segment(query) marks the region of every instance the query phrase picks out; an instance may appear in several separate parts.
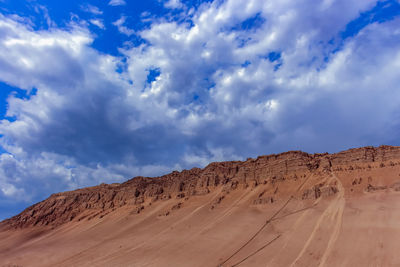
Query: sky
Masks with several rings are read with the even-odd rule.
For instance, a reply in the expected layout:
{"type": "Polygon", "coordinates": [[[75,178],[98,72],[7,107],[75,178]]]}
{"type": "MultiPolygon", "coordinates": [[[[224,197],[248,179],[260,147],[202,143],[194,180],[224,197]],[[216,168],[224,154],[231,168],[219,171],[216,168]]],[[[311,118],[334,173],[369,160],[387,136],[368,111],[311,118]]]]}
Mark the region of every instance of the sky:
{"type": "Polygon", "coordinates": [[[85,1],[17,0],[0,0],[0,220],[15,215],[28,206],[46,198],[52,193],[105,183],[121,182],[136,176],[158,176],[172,171],[204,166],[213,161],[238,160],[291,150],[302,150],[310,153],[335,152],[359,146],[400,145],[400,1],[348,0],[266,0],[217,0],[213,1],[189,0],[89,0],[85,1]]]}

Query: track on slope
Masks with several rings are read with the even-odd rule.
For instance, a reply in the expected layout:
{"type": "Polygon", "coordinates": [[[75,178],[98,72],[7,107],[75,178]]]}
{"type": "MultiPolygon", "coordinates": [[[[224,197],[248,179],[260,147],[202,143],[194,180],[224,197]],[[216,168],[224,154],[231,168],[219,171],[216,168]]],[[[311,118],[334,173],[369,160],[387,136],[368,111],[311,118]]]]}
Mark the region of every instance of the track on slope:
{"type": "MultiPolygon", "coordinates": [[[[265,227],[270,224],[283,209],[289,204],[292,199],[294,199],[294,194],[299,192],[299,191],[303,186],[312,176],[313,175],[309,175],[303,182],[288,199],[272,216],[268,218],[265,222],[254,235],[250,237],[248,241],[245,242],[245,243],[226,259],[217,266],[221,267],[231,259],[256,238],[265,227]]],[[[243,259],[231,266],[236,266],[243,262],[252,256],[256,254],[266,247],[271,244],[281,236],[281,234],[279,234],[279,235],[265,245],[258,249],[254,252],[247,256],[243,259]]]]}

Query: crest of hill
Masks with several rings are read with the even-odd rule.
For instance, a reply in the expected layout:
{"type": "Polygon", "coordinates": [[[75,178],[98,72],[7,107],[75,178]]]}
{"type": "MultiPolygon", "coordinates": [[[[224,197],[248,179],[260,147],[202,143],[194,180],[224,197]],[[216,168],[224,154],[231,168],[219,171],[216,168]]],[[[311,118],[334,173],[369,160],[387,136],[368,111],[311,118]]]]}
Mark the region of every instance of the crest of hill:
{"type": "Polygon", "coordinates": [[[255,159],[250,158],[245,161],[214,162],[202,169],[196,168],[179,172],[175,171],[160,177],[151,178],[147,177],[136,177],[120,184],[106,184],[65,192],[53,194],[49,198],[30,207],[19,214],[2,222],[3,227],[20,228],[39,226],[50,226],[54,227],[72,221],[90,220],[97,217],[101,218],[124,206],[132,206],[139,214],[145,204],[149,205],[156,201],[161,201],[173,198],[184,199],[197,195],[205,195],[215,190],[220,189],[227,191],[239,188],[293,179],[315,172],[329,172],[334,169],[359,163],[379,162],[400,159],[400,147],[390,146],[381,146],[379,147],[366,147],[351,149],[333,154],[310,154],[300,151],[292,151],[264,156],[260,156],[255,159]]]}

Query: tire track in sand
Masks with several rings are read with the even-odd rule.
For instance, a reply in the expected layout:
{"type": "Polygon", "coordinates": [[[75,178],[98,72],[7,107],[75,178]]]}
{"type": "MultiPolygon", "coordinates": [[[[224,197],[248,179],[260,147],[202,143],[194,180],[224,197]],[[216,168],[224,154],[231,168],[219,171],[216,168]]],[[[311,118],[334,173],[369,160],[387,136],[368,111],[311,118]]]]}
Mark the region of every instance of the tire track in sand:
{"type": "MultiPolygon", "coordinates": [[[[280,212],[286,208],[290,201],[294,199],[294,195],[298,193],[300,190],[305,184],[313,175],[310,175],[304,180],[282,206],[268,219],[265,222],[254,235],[249,238],[244,244],[226,259],[221,263],[217,266],[222,266],[232,258],[236,255],[245,247],[257,237],[263,230],[266,227],[278,216],[280,212]]],[[[276,238],[269,242],[261,248],[254,252],[249,255],[242,260],[231,266],[236,266],[240,264],[244,261],[253,256],[259,252],[273,242],[280,237],[282,237],[280,233],[276,238]]]]}
{"type": "Polygon", "coordinates": [[[336,218],[333,230],[326,249],[325,250],[320,262],[319,266],[324,266],[326,262],[334,247],[334,245],[340,233],[345,205],[344,190],[344,188],[339,179],[338,179],[334,173],[332,173],[333,177],[334,177],[337,184],[339,190],[336,203],[333,204],[335,204],[333,208],[336,212],[331,214],[331,220],[336,218]]]}
{"type": "Polygon", "coordinates": [[[331,234],[327,246],[324,251],[318,266],[325,266],[326,262],[334,247],[334,245],[340,233],[342,222],[344,209],[345,205],[344,190],[343,186],[339,180],[333,172],[331,177],[328,183],[335,181],[338,188],[338,192],[335,198],[324,211],[319,218],[315,226],[308,239],[303,247],[301,251],[293,262],[290,266],[295,266],[296,264],[301,258],[305,253],[314,238],[315,238],[318,231],[321,227],[321,225],[327,225],[332,224],[332,229],[331,234]]]}

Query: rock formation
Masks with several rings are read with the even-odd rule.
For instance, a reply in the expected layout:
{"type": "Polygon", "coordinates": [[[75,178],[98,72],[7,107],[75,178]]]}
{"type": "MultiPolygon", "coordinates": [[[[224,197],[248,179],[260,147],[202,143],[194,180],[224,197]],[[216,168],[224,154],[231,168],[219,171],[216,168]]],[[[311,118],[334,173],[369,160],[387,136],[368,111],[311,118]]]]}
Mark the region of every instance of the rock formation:
{"type": "MultiPolygon", "coordinates": [[[[208,194],[221,188],[222,192],[214,202],[212,209],[223,200],[224,195],[237,188],[256,187],[262,184],[268,184],[275,192],[263,192],[258,198],[253,200],[254,205],[273,203],[276,198],[278,188],[276,184],[289,180],[295,181],[316,173],[328,173],[332,171],[349,171],[361,168],[382,167],[386,164],[397,164],[400,160],[400,147],[386,146],[367,147],[352,149],[334,154],[310,154],[299,151],[293,151],[265,156],[261,156],[255,159],[248,159],[244,161],[216,162],[210,164],[203,169],[195,168],[190,170],[176,171],[157,178],[136,177],[120,184],[103,184],[73,191],[54,194],[47,199],[28,208],[20,214],[2,222],[2,224],[12,228],[21,228],[46,225],[55,227],[71,221],[90,220],[94,218],[101,218],[124,206],[132,206],[132,213],[139,213],[153,202],[167,200],[172,198],[185,200],[192,196],[208,194]]],[[[334,194],[338,191],[335,184],[314,184],[302,192],[302,199],[313,199],[334,194]]],[[[376,186],[369,184],[362,190],[371,191],[382,190],[383,186],[376,186]]],[[[353,187],[362,181],[353,181],[353,187]]],[[[172,209],[179,208],[181,204],[172,209]]]]}

